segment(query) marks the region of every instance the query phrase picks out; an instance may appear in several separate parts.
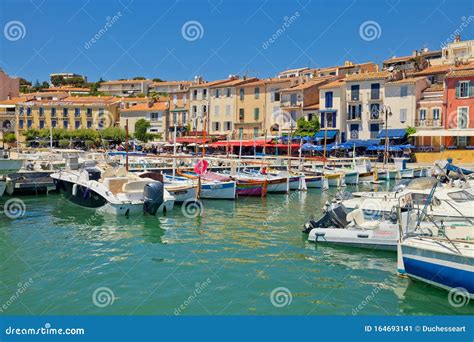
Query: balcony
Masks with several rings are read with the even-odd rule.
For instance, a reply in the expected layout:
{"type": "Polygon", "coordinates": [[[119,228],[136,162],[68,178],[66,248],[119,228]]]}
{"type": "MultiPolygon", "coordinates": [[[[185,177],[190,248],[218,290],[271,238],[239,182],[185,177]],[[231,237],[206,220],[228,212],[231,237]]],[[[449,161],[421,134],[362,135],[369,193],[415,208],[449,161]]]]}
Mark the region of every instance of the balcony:
{"type": "Polygon", "coordinates": [[[362,116],[361,113],[351,113],[353,114],[347,113],[346,120],[349,121],[360,121],[362,120],[362,116]]]}
{"type": "Polygon", "coordinates": [[[415,127],[438,128],[442,128],[442,124],[441,119],[436,120],[428,119],[424,119],[422,120],[416,120],[415,123],[415,127]]]}

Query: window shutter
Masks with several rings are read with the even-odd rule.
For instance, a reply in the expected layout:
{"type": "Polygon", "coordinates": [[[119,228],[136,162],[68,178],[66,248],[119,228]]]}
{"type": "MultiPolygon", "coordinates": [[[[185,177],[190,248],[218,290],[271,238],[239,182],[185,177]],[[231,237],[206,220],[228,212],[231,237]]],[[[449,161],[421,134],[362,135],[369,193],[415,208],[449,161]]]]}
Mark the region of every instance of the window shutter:
{"type": "Polygon", "coordinates": [[[321,128],[325,128],[325,113],[321,113],[321,119],[320,126],[321,128]]]}
{"type": "Polygon", "coordinates": [[[474,97],[474,81],[471,80],[469,83],[469,87],[468,94],[469,97],[474,97]]]}
{"type": "Polygon", "coordinates": [[[333,113],[332,116],[332,127],[335,128],[336,126],[336,113],[333,113]]]}
{"type": "Polygon", "coordinates": [[[462,83],[458,82],[456,84],[456,93],[455,95],[458,99],[460,96],[460,92],[461,84],[462,83]]]}

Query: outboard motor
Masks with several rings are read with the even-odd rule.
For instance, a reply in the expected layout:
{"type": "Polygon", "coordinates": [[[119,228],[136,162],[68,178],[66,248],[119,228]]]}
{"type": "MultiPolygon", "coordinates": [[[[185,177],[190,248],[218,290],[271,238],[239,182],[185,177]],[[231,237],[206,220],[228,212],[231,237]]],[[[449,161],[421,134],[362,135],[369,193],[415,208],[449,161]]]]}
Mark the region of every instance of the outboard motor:
{"type": "Polygon", "coordinates": [[[160,206],[164,203],[164,186],[162,182],[152,182],[154,183],[149,183],[145,185],[144,190],[144,200],[143,211],[148,214],[155,215],[160,206]]]}
{"type": "Polygon", "coordinates": [[[304,226],[303,232],[308,233],[314,228],[345,228],[349,223],[346,218],[348,212],[346,208],[342,204],[338,203],[331,203],[327,204],[323,214],[318,220],[310,219],[304,226]]]}

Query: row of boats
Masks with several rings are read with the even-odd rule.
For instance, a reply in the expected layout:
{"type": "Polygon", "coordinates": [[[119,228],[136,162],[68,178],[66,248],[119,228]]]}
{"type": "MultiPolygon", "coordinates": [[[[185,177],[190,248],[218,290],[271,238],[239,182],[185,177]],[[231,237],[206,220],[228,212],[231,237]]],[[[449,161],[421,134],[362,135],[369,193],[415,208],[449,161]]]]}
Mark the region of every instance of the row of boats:
{"type": "Polygon", "coordinates": [[[350,195],[340,192],[332,201],[325,204],[322,216],[317,219],[311,218],[304,226],[303,232],[308,234],[308,241],[318,243],[349,246],[359,248],[393,251],[399,256],[397,269],[400,274],[469,297],[474,299],[474,175],[472,171],[459,168],[448,162],[437,162],[433,168],[431,177],[415,179],[408,182],[402,182],[387,192],[357,192],[350,195]]]}

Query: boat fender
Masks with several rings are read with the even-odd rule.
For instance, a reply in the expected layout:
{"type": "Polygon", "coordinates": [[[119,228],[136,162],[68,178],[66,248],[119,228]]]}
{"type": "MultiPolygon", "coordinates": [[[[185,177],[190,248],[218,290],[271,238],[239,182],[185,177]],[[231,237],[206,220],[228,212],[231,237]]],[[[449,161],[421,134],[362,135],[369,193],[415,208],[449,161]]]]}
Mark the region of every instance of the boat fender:
{"type": "Polygon", "coordinates": [[[162,182],[157,181],[150,183],[146,184],[144,188],[144,200],[143,209],[144,213],[149,213],[147,214],[155,215],[160,206],[164,203],[164,186],[162,182]]]}
{"type": "Polygon", "coordinates": [[[75,196],[77,195],[77,192],[78,184],[74,184],[72,188],[72,195],[75,196]]]}

